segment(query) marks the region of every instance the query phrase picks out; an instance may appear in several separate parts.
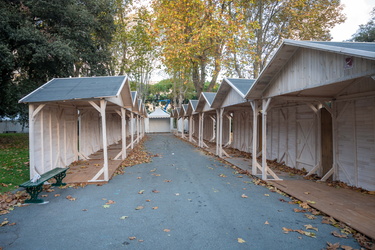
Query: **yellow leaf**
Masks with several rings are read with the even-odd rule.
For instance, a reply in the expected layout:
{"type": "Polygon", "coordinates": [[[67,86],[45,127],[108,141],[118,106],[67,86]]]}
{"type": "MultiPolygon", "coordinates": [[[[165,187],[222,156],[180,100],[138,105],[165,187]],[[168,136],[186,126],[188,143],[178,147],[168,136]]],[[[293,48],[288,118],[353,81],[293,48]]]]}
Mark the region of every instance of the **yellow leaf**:
{"type": "Polygon", "coordinates": [[[238,243],[245,243],[246,241],[241,238],[239,238],[237,239],[238,243]]]}

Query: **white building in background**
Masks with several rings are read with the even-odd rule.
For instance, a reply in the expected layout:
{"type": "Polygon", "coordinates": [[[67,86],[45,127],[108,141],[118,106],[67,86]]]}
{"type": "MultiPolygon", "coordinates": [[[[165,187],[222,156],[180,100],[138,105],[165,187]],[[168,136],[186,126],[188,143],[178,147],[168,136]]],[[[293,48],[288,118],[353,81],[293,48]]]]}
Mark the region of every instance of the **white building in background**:
{"type": "Polygon", "coordinates": [[[148,119],[147,117],[145,120],[146,133],[167,133],[171,131],[171,123],[172,125],[170,114],[162,110],[161,108],[157,107],[154,112],[148,115],[148,119]]]}

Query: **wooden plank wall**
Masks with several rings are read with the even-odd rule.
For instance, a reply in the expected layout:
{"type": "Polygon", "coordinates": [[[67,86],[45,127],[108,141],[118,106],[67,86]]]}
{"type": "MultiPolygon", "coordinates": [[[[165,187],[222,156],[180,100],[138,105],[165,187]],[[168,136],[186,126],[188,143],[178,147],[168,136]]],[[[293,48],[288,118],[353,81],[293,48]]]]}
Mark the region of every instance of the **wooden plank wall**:
{"type": "Polygon", "coordinates": [[[284,161],[288,166],[309,171],[317,164],[318,158],[318,142],[317,138],[318,134],[318,117],[307,105],[304,104],[291,107],[273,108],[268,112],[267,129],[267,159],[275,159],[279,162],[284,161]]]}
{"type": "Polygon", "coordinates": [[[358,99],[338,101],[336,102],[337,122],[337,152],[336,150],[337,157],[338,169],[337,178],[342,181],[354,186],[361,187],[371,191],[375,191],[375,96],[370,96],[370,97],[358,99]]]}
{"type": "Polygon", "coordinates": [[[275,96],[314,87],[355,78],[361,75],[365,75],[375,71],[375,65],[374,61],[355,57],[353,59],[353,67],[349,69],[345,68],[345,59],[347,56],[341,54],[314,50],[304,48],[300,48],[290,60],[286,64],[276,78],[271,82],[270,86],[264,94],[264,96],[275,96]]]}
{"type": "Polygon", "coordinates": [[[194,114],[193,117],[194,117],[193,120],[193,125],[194,129],[193,132],[193,136],[194,138],[198,138],[199,134],[199,116],[198,114],[194,114]]]}

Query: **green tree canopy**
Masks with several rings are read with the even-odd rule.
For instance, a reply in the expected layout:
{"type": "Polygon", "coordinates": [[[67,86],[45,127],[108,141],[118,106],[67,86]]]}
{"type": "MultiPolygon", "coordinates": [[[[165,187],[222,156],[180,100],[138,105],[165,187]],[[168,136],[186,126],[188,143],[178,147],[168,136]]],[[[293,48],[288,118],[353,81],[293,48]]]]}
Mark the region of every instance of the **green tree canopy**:
{"type": "Polygon", "coordinates": [[[114,30],[113,16],[114,6],[112,0],[27,0],[23,1],[11,0],[2,0],[0,4],[0,69],[1,73],[0,84],[0,116],[13,116],[26,113],[23,105],[16,105],[20,98],[54,77],[108,75],[107,67],[111,57],[108,49],[114,30]]]}
{"type": "Polygon", "coordinates": [[[374,7],[370,14],[371,14],[371,17],[367,24],[360,25],[359,28],[355,34],[353,35],[351,40],[357,42],[375,42],[375,7],[374,7]]]}

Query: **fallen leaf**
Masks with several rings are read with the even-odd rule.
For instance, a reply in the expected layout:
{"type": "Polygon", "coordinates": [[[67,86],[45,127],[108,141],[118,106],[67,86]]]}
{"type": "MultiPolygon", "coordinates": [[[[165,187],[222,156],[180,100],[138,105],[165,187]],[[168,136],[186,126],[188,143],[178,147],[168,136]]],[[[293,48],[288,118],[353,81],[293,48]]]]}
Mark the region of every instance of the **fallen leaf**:
{"type": "Polygon", "coordinates": [[[129,217],[127,216],[121,216],[120,219],[123,220],[127,219],[129,217]]]}
{"type": "Polygon", "coordinates": [[[143,206],[139,206],[134,209],[136,210],[140,210],[144,208],[143,206]]]}
{"type": "Polygon", "coordinates": [[[9,222],[10,221],[4,220],[0,225],[0,227],[7,225],[9,222]]]}
{"type": "Polygon", "coordinates": [[[170,232],[172,230],[168,229],[165,229],[162,231],[166,232],[170,232]]]}
{"type": "Polygon", "coordinates": [[[242,178],[244,177],[240,175],[238,176],[236,177],[238,178],[242,178]]]}
{"type": "Polygon", "coordinates": [[[307,200],[308,203],[315,204],[316,202],[315,201],[307,200]]]}
{"type": "Polygon", "coordinates": [[[137,238],[134,236],[130,237],[128,237],[130,241],[131,240],[135,240],[137,238]]]}
{"type": "Polygon", "coordinates": [[[328,242],[327,243],[327,248],[325,249],[330,250],[338,250],[336,249],[340,248],[340,244],[338,243],[333,244],[328,242]]]}
{"type": "Polygon", "coordinates": [[[106,202],[106,205],[115,204],[116,202],[112,200],[108,200],[108,202],[106,202]]]}
{"type": "Polygon", "coordinates": [[[264,224],[268,225],[269,223],[267,220],[264,224]]]}
{"type": "Polygon", "coordinates": [[[283,233],[288,233],[294,231],[293,229],[289,229],[284,227],[281,229],[285,232],[283,233]]]}
{"type": "Polygon", "coordinates": [[[102,206],[104,207],[102,208],[109,208],[111,206],[107,204],[102,206]]]}
{"type": "Polygon", "coordinates": [[[141,190],[137,193],[139,194],[143,194],[145,190],[141,190]]]}
{"type": "Polygon", "coordinates": [[[271,195],[267,194],[264,194],[264,196],[268,196],[267,197],[271,195]]]}
{"type": "Polygon", "coordinates": [[[146,202],[150,202],[152,200],[147,199],[146,202]]]}
{"type": "Polygon", "coordinates": [[[307,194],[311,194],[308,192],[304,192],[304,194],[309,195],[307,194]]]}
{"type": "Polygon", "coordinates": [[[157,205],[156,207],[152,207],[153,211],[154,210],[158,209],[157,205]]]}
{"type": "Polygon", "coordinates": [[[353,250],[353,248],[349,246],[341,245],[341,248],[345,250],[353,250]]]}
{"type": "Polygon", "coordinates": [[[138,240],[138,242],[144,242],[144,240],[138,240]]]}
{"type": "Polygon", "coordinates": [[[82,209],[82,211],[89,211],[86,209],[82,209]]]}
{"type": "Polygon", "coordinates": [[[8,224],[9,226],[13,226],[17,224],[15,222],[13,223],[8,224]]]}
{"type": "Polygon", "coordinates": [[[178,196],[181,194],[177,193],[174,195],[178,196]]]}
{"type": "Polygon", "coordinates": [[[316,234],[313,232],[308,232],[301,230],[293,230],[303,235],[310,236],[308,237],[316,238],[316,234]]]}
{"type": "Polygon", "coordinates": [[[59,197],[61,195],[59,194],[55,194],[54,197],[59,197]]]}
{"type": "Polygon", "coordinates": [[[46,194],[40,196],[42,197],[45,198],[43,197],[48,197],[48,195],[46,194]]]}
{"type": "Polygon", "coordinates": [[[302,202],[299,206],[305,209],[311,208],[310,207],[306,202],[302,202]]]}
{"type": "Polygon", "coordinates": [[[313,220],[317,218],[313,215],[307,214],[305,214],[305,215],[308,219],[313,220]]]}
{"type": "Polygon", "coordinates": [[[94,166],[100,166],[100,164],[94,164],[94,166]]]}
{"type": "Polygon", "coordinates": [[[151,175],[158,176],[162,176],[159,174],[154,173],[151,175]]]}
{"type": "Polygon", "coordinates": [[[155,172],[156,170],[156,168],[155,168],[151,170],[149,171],[151,172],[155,172]]]}
{"type": "Polygon", "coordinates": [[[293,208],[294,212],[304,212],[304,213],[308,211],[303,209],[294,208],[294,210],[293,208]]]}
{"type": "Polygon", "coordinates": [[[313,225],[307,224],[309,225],[304,225],[305,229],[307,230],[311,229],[317,231],[318,231],[318,228],[311,226],[313,225]]]}
{"type": "Polygon", "coordinates": [[[282,202],[287,202],[287,201],[281,198],[278,200],[282,202]]]}
{"type": "Polygon", "coordinates": [[[242,194],[241,197],[244,198],[248,198],[248,196],[244,194],[242,194]]]}
{"type": "Polygon", "coordinates": [[[348,235],[344,234],[339,234],[338,232],[334,231],[332,232],[331,232],[333,236],[340,238],[348,238],[348,235]]]}
{"type": "Polygon", "coordinates": [[[143,177],[137,177],[137,179],[141,179],[143,177]]]}
{"type": "Polygon", "coordinates": [[[246,241],[241,238],[239,238],[237,239],[238,243],[245,243],[246,241]]]}
{"type": "Polygon", "coordinates": [[[152,190],[153,193],[160,193],[160,191],[156,190],[152,190]]]}
{"type": "Polygon", "coordinates": [[[171,182],[173,180],[164,180],[164,182],[171,182]]]}
{"type": "Polygon", "coordinates": [[[71,201],[75,201],[77,199],[75,198],[70,195],[69,195],[65,197],[67,198],[65,199],[67,199],[71,201]]]}
{"type": "Polygon", "coordinates": [[[226,175],[222,174],[218,175],[221,177],[228,177],[226,175]]]}

